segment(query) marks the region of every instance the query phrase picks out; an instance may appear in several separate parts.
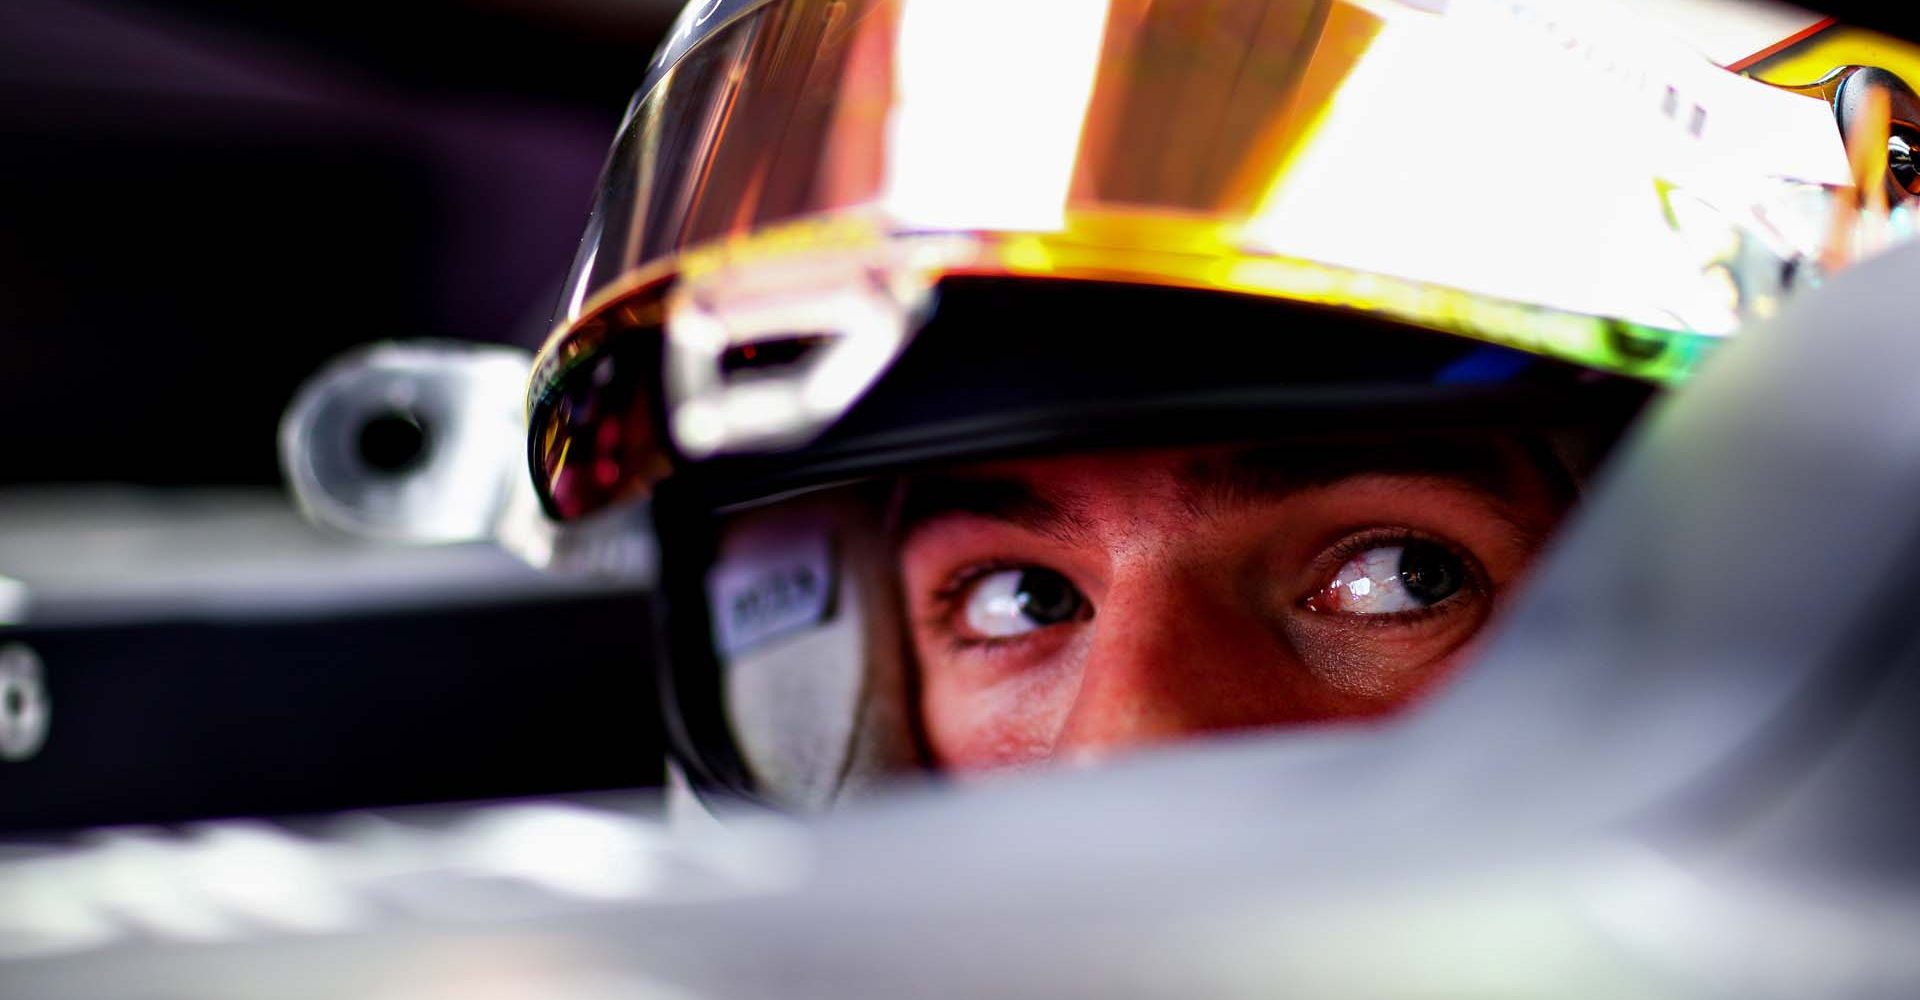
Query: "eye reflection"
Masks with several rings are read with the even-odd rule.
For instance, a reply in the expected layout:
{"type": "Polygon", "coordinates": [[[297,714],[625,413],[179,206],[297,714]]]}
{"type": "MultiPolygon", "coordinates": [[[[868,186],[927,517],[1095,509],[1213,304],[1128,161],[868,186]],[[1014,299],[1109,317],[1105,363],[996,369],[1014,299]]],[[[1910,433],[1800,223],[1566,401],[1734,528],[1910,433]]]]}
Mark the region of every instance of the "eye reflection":
{"type": "Polygon", "coordinates": [[[1338,569],[1330,581],[1307,601],[1308,610],[1370,616],[1382,616],[1417,612],[1441,603],[1460,591],[1469,577],[1461,558],[1439,544],[1421,540],[1409,540],[1398,544],[1372,546],[1352,557],[1338,569]]]}
{"type": "Polygon", "coordinates": [[[976,636],[990,639],[1012,637],[1053,625],[1091,616],[1091,607],[1077,588],[1060,573],[1041,567],[1019,567],[988,572],[971,583],[965,598],[964,615],[966,627],[976,636]]]}

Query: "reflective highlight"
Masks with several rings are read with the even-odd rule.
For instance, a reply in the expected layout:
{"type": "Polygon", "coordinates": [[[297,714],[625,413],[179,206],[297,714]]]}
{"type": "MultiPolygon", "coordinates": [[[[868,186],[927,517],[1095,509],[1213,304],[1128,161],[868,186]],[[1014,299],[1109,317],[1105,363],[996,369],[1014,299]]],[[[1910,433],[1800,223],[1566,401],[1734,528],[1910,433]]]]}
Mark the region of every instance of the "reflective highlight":
{"type": "MultiPolygon", "coordinates": [[[[774,451],[810,441],[864,394],[909,341],[926,294],[947,274],[1039,276],[1200,288],[1352,309],[1656,382],[1679,379],[1743,320],[1772,313],[1791,285],[1852,261],[1828,248],[1833,191],[1851,183],[1844,146],[1823,100],[1738,76],[1610,11],[1460,0],[1438,11],[1390,0],[1071,1],[1037,6],[975,0],[786,0],[753,8],[698,40],[638,98],[617,143],[532,389],[536,410],[549,409],[561,376],[608,339],[630,331],[662,339],[663,379],[648,406],[667,426],[629,429],[632,471],[663,470],[670,459],[774,451]],[[722,362],[768,339],[821,336],[820,318],[875,287],[902,320],[885,336],[826,331],[831,369],[746,385],[722,362]],[[763,273],[785,273],[776,302],[759,285],[763,273]],[[649,322],[622,320],[637,304],[649,322]]],[[[534,432],[548,491],[565,475],[566,417],[534,432]]]]}

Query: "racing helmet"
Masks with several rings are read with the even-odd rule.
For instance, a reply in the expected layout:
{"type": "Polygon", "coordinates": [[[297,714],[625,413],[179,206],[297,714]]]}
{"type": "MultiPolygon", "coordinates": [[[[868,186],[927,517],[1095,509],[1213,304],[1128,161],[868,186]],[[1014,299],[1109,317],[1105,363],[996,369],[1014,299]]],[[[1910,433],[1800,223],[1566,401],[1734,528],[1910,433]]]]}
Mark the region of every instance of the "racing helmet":
{"type": "Polygon", "coordinates": [[[1793,61],[1832,24],[1791,9],[1712,6],[1711,47],[1669,23],[1549,3],[1405,0],[696,0],[684,9],[626,112],[530,389],[529,463],[547,515],[563,524],[649,503],[660,547],[660,683],[674,768],[698,791],[812,810],[929,764],[893,549],[901,475],[960,463],[1077,451],[1366,434],[1516,433],[1543,448],[1576,483],[1652,394],[1684,379],[1738,326],[1905,230],[1916,185],[1901,132],[1920,115],[1898,73],[1833,62],[1815,74],[1793,61]]]}

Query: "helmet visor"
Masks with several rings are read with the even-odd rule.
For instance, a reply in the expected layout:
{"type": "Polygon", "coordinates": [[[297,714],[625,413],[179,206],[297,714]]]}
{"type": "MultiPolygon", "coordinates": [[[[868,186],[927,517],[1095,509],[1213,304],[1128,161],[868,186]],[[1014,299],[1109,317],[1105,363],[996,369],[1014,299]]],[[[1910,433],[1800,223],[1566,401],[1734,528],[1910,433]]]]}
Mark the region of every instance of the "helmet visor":
{"type": "MultiPolygon", "coordinates": [[[[780,451],[815,441],[879,381],[934,310],[935,288],[956,275],[1046,278],[1202,289],[1357,311],[1658,383],[1682,378],[1746,312],[1769,309],[1797,250],[1785,236],[1749,233],[1755,202],[1846,181],[1846,164],[1829,110],[1821,101],[1736,77],[1707,62],[1594,30],[1593,46],[1682,83],[1697,135],[1568,56],[1555,30],[1501,5],[1451,4],[1443,14],[1417,5],[1299,0],[1218,0],[1189,4],[1078,0],[1015,7],[1010,0],[777,0],[694,5],[626,117],[534,383],[533,466],[549,510],[565,519],[648,489],[679,460],[780,451]]],[[[1219,345],[1204,336],[1162,338],[1148,350],[1209,352],[1219,345]]],[[[1274,324],[1272,336],[1320,335],[1310,324],[1274,324]]]]}
{"type": "Polygon", "coordinates": [[[1172,4],[1132,0],[780,0],[762,3],[695,3],[624,122],[556,321],[575,323],[614,282],[684,250],[798,219],[858,212],[885,232],[1058,233],[1076,230],[1113,250],[1140,243],[1210,255],[1295,258],[1652,325],[1725,332],[1725,317],[1702,318],[1698,292],[1675,288],[1672,209],[1656,185],[1725,193],[1764,176],[1844,185],[1848,170],[1830,112],[1817,100],[1775,89],[1595,21],[1572,28],[1505,5],[1350,3],[1327,0],[1225,0],[1172,4]],[[1620,82],[1594,73],[1598,54],[1670,83],[1667,101],[1626,99],[1620,82]],[[1587,61],[1567,58],[1570,31],[1592,51],[1587,61]]]}

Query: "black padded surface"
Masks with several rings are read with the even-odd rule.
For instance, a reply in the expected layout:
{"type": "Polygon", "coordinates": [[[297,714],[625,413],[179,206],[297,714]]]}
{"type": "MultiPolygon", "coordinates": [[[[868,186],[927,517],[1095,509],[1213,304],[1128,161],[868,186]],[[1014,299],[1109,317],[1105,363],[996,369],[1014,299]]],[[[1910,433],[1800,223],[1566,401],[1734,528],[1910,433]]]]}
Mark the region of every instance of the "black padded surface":
{"type": "Polygon", "coordinates": [[[243,623],[200,622],[134,623],[81,628],[0,630],[0,643],[25,641],[41,658],[53,708],[47,742],[34,758],[0,765],[0,832],[106,824],[169,822],[220,816],[288,814],[392,804],[657,785],[662,776],[646,597],[629,593],[406,613],[243,623]]]}

